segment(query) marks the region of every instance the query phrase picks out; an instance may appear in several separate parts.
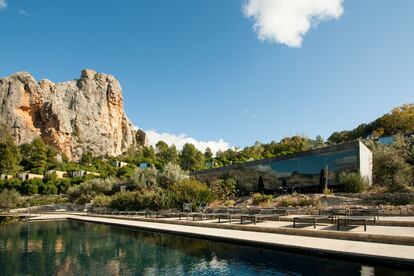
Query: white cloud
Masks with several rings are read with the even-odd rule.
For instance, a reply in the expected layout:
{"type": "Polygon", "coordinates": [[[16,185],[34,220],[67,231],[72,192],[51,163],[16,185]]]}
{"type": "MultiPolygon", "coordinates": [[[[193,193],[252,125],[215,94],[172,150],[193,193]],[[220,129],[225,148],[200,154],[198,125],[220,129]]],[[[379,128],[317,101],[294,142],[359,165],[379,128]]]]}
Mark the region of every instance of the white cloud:
{"type": "Polygon", "coordinates": [[[302,45],[303,37],[309,30],[311,26],[316,26],[319,22],[334,19],[339,19],[343,13],[343,0],[247,0],[243,7],[245,16],[254,20],[254,24],[253,28],[261,41],[267,41],[285,44],[290,47],[299,47],[302,45]]]}
{"type": "Polygon", "coordinates": [[[6,0],[0,0],[0,9],[5,9],[7,6],[6,0]]]}
{"type": "Polygon", "coordinates": [[[25,10],[21,9],[18,11],[20,15],[28,16],[28,14],[25,10]]]}
{"type": "Polygon", "coordinates": [[[219,150],[224,151],[230,148],[229,144],[221,139],[217,141],[199,141],[191,137],[189,137],[184,134],[177,135],[169,133],[160,133],[154,130],[147,130],[145,132],[147,136],[148,141],[150,145],[155,146],[156,143],[161,140],[165,142],[169,145],[174,144],[178,149],[182,149],[185,143],[189,143],[193,144],[198,150],[204,152],[207,147],[211,149],[214,154],[219,150]]]}

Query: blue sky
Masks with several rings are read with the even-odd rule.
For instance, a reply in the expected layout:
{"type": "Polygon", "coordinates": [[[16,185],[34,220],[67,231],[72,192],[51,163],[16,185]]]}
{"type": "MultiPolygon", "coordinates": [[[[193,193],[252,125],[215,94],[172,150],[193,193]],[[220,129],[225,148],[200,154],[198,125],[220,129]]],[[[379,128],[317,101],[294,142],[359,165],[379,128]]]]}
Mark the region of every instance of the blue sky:
{"type": "Polygon", "coordinates": [[[18,71],[30,71],[38,80],[45,78],[57,82],[78,78],[82,68],[90,68],[116,76],[121,83],[124,93],[125,109],[130,119],[138,126],[146,130],[157,130],[150,135],[178,143],[184,138],[173,135],[184,134],[199,141],[226,141],[214,145],[218,147],[251,145],[256,141],[269,142],[289,135],[302,134],[313,137],[319,134],[326,138],[334,131],[352,128],[363,122],[368,122],[389,111],[392,107],[413,101],[414,43],[414,0],[313,0],[310,6],[302,8],[301,0],[294,0],[296,6],[275,6],[267,0],[142,0],[104,1],[0,0],[0,76],[6,76],[18,71]],[[319,22],[302,36],[298,34],[303,22],[319,22]]]}

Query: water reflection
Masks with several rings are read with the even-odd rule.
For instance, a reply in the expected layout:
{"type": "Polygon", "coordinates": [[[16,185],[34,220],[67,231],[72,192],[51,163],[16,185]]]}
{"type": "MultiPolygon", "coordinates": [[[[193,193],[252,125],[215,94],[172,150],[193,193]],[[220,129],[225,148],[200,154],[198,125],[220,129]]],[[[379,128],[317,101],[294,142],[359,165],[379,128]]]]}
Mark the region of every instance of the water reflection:
{"type": "Polygon", "coordinates": [[[0,229],[0,261],[1,275],[17,275],[21,274],[38,275],[185,275],[249,275],[253,274],[268,275],[410,275],[406,272],[387,268],[364,266],[359,264],[273,251],[216,242],[186,238],[162,234],[128,230],[101,225],[72,222],[39,222],[30,224],[29,229],[26,223],[5,226],[0,229]]]}
{"type": "Polygon", "coordinates": [[[309,153],[287,159],[276,158],[266,159],[214,169],[204,171],[196,172],[195,175],[201,181],[210,183],[218,178],[231,177],[237,180],[239,190],[243,190],[245,193],[255,191],[261,191],[261,187],[266,192],[271,193],[280,191],[281,188],[294,189],[300,189],[304,192],[316,191],[320,190],[321,174],[321,170],[328,169],[327,174],[327,183],[329,188],[338,187],[339,183],[339,174],[342,172],[356,171],[359,167],[359,144],[353,145],[344,145],[350,149],[326,151],[330,149],[322,149],[326,152],[316,153],[309,153]]]}

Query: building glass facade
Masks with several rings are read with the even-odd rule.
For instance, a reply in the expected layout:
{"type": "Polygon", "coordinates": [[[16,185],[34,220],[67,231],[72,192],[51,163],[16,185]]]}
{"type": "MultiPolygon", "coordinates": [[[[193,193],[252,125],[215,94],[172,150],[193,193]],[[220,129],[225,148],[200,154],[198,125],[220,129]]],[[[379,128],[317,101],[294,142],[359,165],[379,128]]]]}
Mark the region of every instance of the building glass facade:
{"type": "Polygon", "coordinates": [[[207,183],[216,179],[230,177],[236,179],[239,192],[245,193],[258,191],[272,193],[282,191],[318,192],[324,188],[326,182],[329,188],[339,188],[339,174],[342,172],[354,172],[358,171],[370,180],[372,177],[372,154],[363,144],[359,142],[340,145],[313,150],[279,158],[273,158],[260,160],[213,169],[195,172],[192,176],[199,180],[207,183]]]}

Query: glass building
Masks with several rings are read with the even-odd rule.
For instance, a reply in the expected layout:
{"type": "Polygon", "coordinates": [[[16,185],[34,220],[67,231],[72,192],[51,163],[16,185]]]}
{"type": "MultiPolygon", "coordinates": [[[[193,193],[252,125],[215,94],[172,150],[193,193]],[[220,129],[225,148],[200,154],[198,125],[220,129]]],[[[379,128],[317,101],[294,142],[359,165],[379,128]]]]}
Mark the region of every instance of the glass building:
{"type": "Polygon", "coordinates": [[[230,177],[236,179],[238,192],[242,194],[253,192],[263,192],[270,193],[291,191],[306,192],[321,192],[326,185],[330,188],[340,189],[339,176],[340,172],[358,172],[372,183],[372,152],[362,143],[358,141],[353,143],[331,146],[298,153],[282,157],[265,159],[217,168],[194,172],[192,176],[203,182],[208,183],[217,179],[224,179],[230,177]]]}

